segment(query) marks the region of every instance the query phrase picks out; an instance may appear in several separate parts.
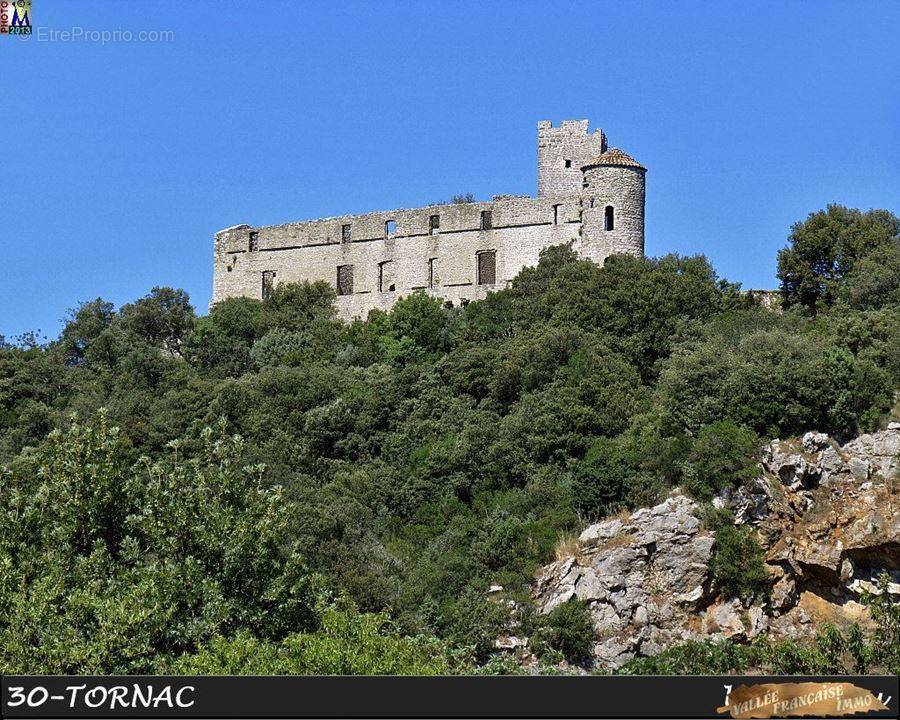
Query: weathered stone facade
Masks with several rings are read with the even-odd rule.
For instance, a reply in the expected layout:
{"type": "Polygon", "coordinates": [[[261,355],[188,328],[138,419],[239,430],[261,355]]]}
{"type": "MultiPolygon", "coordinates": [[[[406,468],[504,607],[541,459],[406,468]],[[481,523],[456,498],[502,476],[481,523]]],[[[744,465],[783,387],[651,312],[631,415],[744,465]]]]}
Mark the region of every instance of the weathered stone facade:
{"type": "Polygon", "coordinates": [[[538,197],[496,195],[491,202],[458,203],[337,217],[273,226],[238,225],[215,233],[213,303],[235,296],[260,298],[276,283],[324,280],[336,287],[338,311],[343,318],[364,317],[373,308],[388,309],[398,298],[420,290],[454,304],[485,297],[489,291],[504,288],[523,267],[536,265],[541,249],[568,242],[582,256],[600,264],[612,253],[644,254],[644,168],[625,153],[607,147],[603,131],[588,132],[588,121],[565,121],[556,129],[547,120],[538,124],[538,197]]]}

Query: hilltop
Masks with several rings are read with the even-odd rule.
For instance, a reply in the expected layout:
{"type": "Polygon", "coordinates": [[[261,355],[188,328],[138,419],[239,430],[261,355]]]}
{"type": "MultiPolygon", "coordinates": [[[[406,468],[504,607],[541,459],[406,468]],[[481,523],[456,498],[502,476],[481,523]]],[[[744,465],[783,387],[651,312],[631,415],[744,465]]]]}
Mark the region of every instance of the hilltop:
{"type": "MultiPolygon", "coordinates": [[[[771,606],[780,580],[766,572],[768,544],[759,526],[724,517],[723,499],[753,495],[770,441],[824,432],[839,449],[861,434],[884,431],[897,419],[900,358],[900,222],[892,213],[829,206],[795,225],[779,260],[782,308],[774,313],[718,275],[705,257],[611,257],[602,268],[562,245],[548,248],[506,288],[458,308],[416,292],[363,321],[341,322],[328,283],[280,284],[265,301],[231,297],[198,318],[184,291],[161,287],[118,309],[100,298],[75,307],[59,337],[46,344],[28,336],[0,348],[0,609],[0,670],[7,673],[286,672],[420,673],[522,671],[495,641],[508,630],[510,601],[519,609],[521,632],[540,667],[588,666],[584,641],[601,641],[578,597],[547,613],[531,592],[542,567],[579,552],[574,539],[603,519],[654,508],[677,491],[691,506],[711,555],[731,579],[703,598],[731,608],[734,598],[771,606]]],[[[714,653],[693,645],[684,651],[694,664],[659,664],[659,671],[701,671],[744,647],[725,639],[714,653]]],[[[777,657],[806,658],[813,628],[777,657]]],[[[821,657],[816,671],[842,671],[845,657],[821,657]]],[[[869,665],[895,667],[881,654],[869,665]]],[[[864,626],[853,632],[874,647],[864,626]]],[[[791,666],[773,659],[775,672],[791,666]]]]}

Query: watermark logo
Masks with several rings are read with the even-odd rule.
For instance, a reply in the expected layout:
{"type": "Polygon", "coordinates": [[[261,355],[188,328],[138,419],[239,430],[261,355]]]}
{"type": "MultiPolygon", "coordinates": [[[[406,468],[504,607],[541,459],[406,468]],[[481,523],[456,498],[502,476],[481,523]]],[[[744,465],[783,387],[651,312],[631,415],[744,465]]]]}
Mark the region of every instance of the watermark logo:
{"type": "Polygon", "coordinates": [[[32,35],[31,9],[31,0],[0,0],[0,34],[17,35],[32,35]]]}
{"type": "Polygon", "coordinates": [[[732,718],[741,719],[758,718],[762,719],[812,716],[819,717],[844,717],[856,714],[890,710],[891,696],[885,698],[880,692],[877,697],[869,690],[847,682],[778,682],[757,684],[725,685],[725,704],[717,708],[718,713],[730,713],[732,718]]]}

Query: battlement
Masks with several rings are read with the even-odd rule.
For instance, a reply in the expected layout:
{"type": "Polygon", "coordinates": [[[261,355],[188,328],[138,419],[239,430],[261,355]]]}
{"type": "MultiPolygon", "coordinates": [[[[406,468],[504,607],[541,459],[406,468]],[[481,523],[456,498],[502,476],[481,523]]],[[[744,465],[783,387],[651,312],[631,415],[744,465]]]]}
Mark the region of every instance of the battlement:
{"type": "Polygon", "coordinates": [[[579,194],[582,186],[581,166],[607,150],[606,136],[599,127],[589,134],[589,120],[564,120],[555,128],[551,121],[544,120],[538,123],[538,195],[561,193],[579,194]]]}
{"type": "Polygon", "coordinates": [[[539,188],[537,196],[495,195],[491,201],[454,203],[340,216],[268,226],[233,225],[214,234],[214,303],[233,296],[264,297],[276,283],[324,280],[336,288],[338,310],[344,318],[363,317],[373,308],[388,309],[399,297],[419,290],[453,304],[485,297],[489,291],[504,288],[523,267],[536,265],[541,250],[551,245],[570,244],[581,255],[601,264],[612,252],[643,254],[644,170],[627,167],[593,167],[585,174],[580,168],[606,150],[606,137],[599,128],[590,134],[587,120],[573,120],[554,127],[548,120],[538,123],[539,188]]]}

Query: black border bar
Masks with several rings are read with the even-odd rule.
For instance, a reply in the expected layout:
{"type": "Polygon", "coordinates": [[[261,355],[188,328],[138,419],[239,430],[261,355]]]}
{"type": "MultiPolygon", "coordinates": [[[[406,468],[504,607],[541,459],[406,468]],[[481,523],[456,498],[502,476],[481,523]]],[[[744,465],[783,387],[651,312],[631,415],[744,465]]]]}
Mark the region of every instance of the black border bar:
{"type": "Polygon", "coordinates": [[[726,717],[717,713],[717,707],[724,704],[725,685],[790,682],[850,682],[889,701],[890,710],[852,716],[897,718],[899,684],[896,676],[443,676],[439,677],[351,676],[2,676],[2,717],[7,718],[234,718],[701,718],[726,717]],[[115,689],[130,706],[122,707],[122,698],[111,708],[111,694],[115,689]],[[144,707],[149,697],[153,698],[150,707],[144,707]]]}

